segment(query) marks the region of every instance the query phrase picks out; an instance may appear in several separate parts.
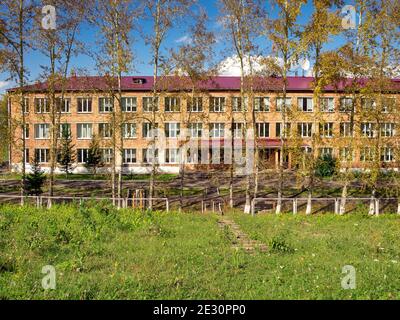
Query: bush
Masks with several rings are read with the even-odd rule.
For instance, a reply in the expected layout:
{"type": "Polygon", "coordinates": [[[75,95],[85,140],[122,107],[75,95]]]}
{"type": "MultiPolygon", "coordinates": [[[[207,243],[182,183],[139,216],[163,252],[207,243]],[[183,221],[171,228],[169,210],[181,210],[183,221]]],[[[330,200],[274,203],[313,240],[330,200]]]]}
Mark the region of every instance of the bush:
{"type": "Polygon", "coordinates": [[[317,161],[316,168],[316,175],[319,177],[331,177],[335,174],[336,168],[336,159],[330,155],[329,154],[325,154],[325,155],[319,157],[317,161]]]}

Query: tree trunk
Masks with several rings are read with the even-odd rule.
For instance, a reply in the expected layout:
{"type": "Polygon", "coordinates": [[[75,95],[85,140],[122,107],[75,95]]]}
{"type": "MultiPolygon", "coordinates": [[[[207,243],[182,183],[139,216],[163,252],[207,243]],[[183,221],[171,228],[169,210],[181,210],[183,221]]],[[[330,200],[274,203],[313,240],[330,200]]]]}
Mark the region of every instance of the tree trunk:
{"type": "Polygon", "coordinates": [[[372,192],[372,194],[370,200],[369,211],[369,215],[374,215],[376,211],[375,192],[376,194],[375,188],[372,192]]]}

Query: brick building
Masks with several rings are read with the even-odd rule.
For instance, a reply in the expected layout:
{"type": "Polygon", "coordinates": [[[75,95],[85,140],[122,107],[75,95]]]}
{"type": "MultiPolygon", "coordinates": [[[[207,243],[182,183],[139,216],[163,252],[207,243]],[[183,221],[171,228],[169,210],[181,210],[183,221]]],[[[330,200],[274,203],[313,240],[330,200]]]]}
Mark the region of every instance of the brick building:
{"type": "MultiPolygon", "coordinates": [[[[190,143],[198,141],[198,147],[191,147],[185,150],[185,163],[189,169],[202,170],[211,165],[226,164],[230,157],[226,151],[231,144],[230,138],[232,122],[234,127],[234,144],[244,148],[246,133],[241,132],[246,121],[250,130],[256,132],[256,144],[266,168],[276,168],[281,156],[281,135],[285,134],[289,147],[291,138],[306,152],[329,153],[341,160],[349,151],[349,139],[353,136],[357,142],[351,159],[353,168],[363,167],[370,159],[374,143],[378,136],[382,145],[380,155],[382,166],[396,167],[396,154],[398,150],[398,133],[400,93],[400,80],[393,80],[392,89],[385,96],[385,101],[379,113],[379,119],[371,115],[376,103],[367,97],[358,99],[354,113],[350,112],[353,104],[351,95],[344,89],[345,85],[326,87],[320,100],[316,104],[313,94],[312,86],[313,78],[303,77],[289,77],[287,95],[287,131],[283,130],[281,107],[283,103],[280,78],[260,78],[252,84],[253,94],[241,103],[240,77],[217,77],[200,82],[193,93],[187,80],[181,78],[165,77],[159,81],[155,119],[159,133],[157,140],[163,142],[155,155],[159,164],[159,170],[165,172],[178,172],[180,159],[179,150],[185,135],[190,137],[190,143]],[[243,111],[242,107],[251,103],[254,108],[256,127],[252,127],[252,111],[243,111]]],[[[112,141],[113,134],[111,118],[117,104],[104,77],[78,77],[72,76],[66,83],[63,103],[57,102],[60,130],[68,130],[72,137],[76,152],[75,172],[84,172],[89,145],[94,134],[100,138],[104,164],[109,165],[113,156],[112,141]]],[[[123,167],[124,172],[149,172],[153,155],[150,151],[152,128],[151,123],[152,115],[153,77],[122,77],[122,90],[121,113],[123,121],[119,126],[123,139],[123,145],[115,155],[117,164],[123,167]]],[[[48,168],[50,153],[50,105],[47,85],[43,82],[25,87],[25,116],[27,125],[24,133],[21,124],[22,113],[16,89],[9,90],[9,112],[14,134],[10,149],[10,163],[13,170],[19,170],[22,162],[21,136],[25,133],[27,162],[31,162],[35,156],[43,168],[48,168]]],[[[292,161],[290,151],[284,162],[290,167],[292,161]]],[[[60,98],[60,90],[55,95],[60,98]]]]}

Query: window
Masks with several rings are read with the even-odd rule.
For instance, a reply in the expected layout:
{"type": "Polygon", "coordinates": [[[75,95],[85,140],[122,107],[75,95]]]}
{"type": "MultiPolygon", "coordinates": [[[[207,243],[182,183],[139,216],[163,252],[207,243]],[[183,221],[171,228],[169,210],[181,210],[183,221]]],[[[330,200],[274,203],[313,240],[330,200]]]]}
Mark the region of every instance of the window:
{"type": "Polygon", "coordinates": [[[244,104],[242,104],[242,98],[240,97],[233,97],[232,100],[232,104],[233,112],[239,112],[246,111],[248,110],[247,105],[248,105],[247,101],[248,101],[247,97],[244,98],[244,104]]]}
{"type": "Polygon", "coordinates": [[[299,123],[298,126],[298,132],[301,137],[311,137],[312,135],[312,123],[299,123]]]}
{"type": "Polygon", "coordinates": [[[102,138],[111,138],[112,136],[112,129],[110,124],[108,123],[99,123],[99,128],[98,126],[99,132],[99,136],[102,138]]]}
{"type": "Polygon", "coordinates": [[[25,151],[25,163],[30,163],[30,157],[29,148],[26,148],[25,151]]]}
{"type": "Polygon", "coordinates": [[[313,112],[313,99],[311,98],[298,98],[298,109],[299,111],[308,112],[313,112]]]}
{"type": "Polygon", "coordinates": [[[210,112],[224,112],[225,110],[225,98],[223,97],[211,97],[210,100],[210,112]]]}
{"type": "Polygon", "coordinates": [[[137,98],[135,97],[123,97],[121,101],[122,111],[123,112],[136,112],[137,110],[137,98]]]}
{"type": "Polygon", "coordinates": [[[372,148],[370,147],[363,147],[360,151],[360,161],[364,162],[371,161],[374,159],[374,152],[372,148]]]}
{"type": "MultiPolygon", "coordinates": [[[[282,97],[278,97],[277,99],[276,97],[276,110],[277,112],[281,112],[283,110],[284,100],[282,97]]],[[[285,101],[285,107],[286,109],[290,109],[292,103],[292,99],[290,98],[286,98],[285,101]]]]}
{"type": "Polygon", "coordinates": [[[113,98],[107,97],[106,98],[102,97],[103,98],[99,98],[99,112],[101,113],[112,112],[113,110],[113,98]]]}
{"type": "Polygon", "coordinates": [[[71,125],[67,123],[61,123],[59,127],[59,138],[65,138],[63,137],[71,138],[71,125]]]}
{"type": "Polygon", "coordinates": [[[110,164],[112,162],[113,156],[113,150],[109,148],[105,149],[101,149],[101,152],[102,158],[101,158],[103,163],[110,164]]]}
{"type": "Polygon", "coordinates": [[[49,149],[35,149],[35,161],[39,162],[40,163],[47,163],[49,162],[49,158],[50,152],[49,154],[49,149]]]}
{"type": "Polygon", "coordinates": [[[367,98],[362,98],[361,101],[362,109],[365,111],[371,111],[376,109],[376,103],[373,99],[367,98]]]}
{"type": "Polygon", "coordinates": [[[339,149],[339,156],[341,161],[343,161],[352,162],[354,159],[354,152],[351,152],[351,148],[347,147],[343,147],[339,149]]]}
{"type": "Polygon", "coordinates": [[[254,110],[257,112],[269,112],[270,110],[270,102],[269,97],[255,97],[254,100],[254,110]]]}
{"type": "Polygon", "coordinates": [[[340,99],[340,112],[352,112],[353,110],[353,99],[351,98],[347,98],[345,97],[340,99]]]}
{"type": "Polygon", "coordinates": [[[320,124],[320,134],[322,138],[332,138],[333,136],[333,123],[322,123],[324,124],[320,124]]]}
{"type": "Polygon", "coordinates": [[[142,153],[143,159],[143,163],[151,164],[154,160],[154,162],[157,163],[159,162],[159,154],[158,149],[152,148],[147,148],[142,150],[143,154],[142,153]]]}
{"type": "Polygon", "coordinates": [[[190,123],[188,127],[189,127],[190,135],[191,138],[198,138],[202,137],[202,123],[190,123]]]}
{"type": "Polygon", "coordinates": [[[24,98],[24,103],[23,107],[24,113],[29,113],[29,98],[24,98]]]}
{"type": "Polygon", "coordinates": [[[187,151],[187,163],[196,164],[197,164],[201,163],[202,155],[202,150],[203,149],[194,147],[195,148],[188,148],[187,151]]]}
{"type": "Polygon", "coordinates": [[[224,123],[211,123],[210,126],[210,136],[213,138],[223,138],[224,136],[224,123]]]}
{"type": "Polygon", "coordinates": [[[90,98],[79,98],[77,99],[78,109],[78,113],[88,113],[92,112],[92,99],[90,98]]]}
{"type": "Polygon", "coordinates": [[[57,98],[56,101],[56,103],[57,111],[63,113],[70,113],[70,106],[71,100],[69,99],[64,98],[63,101],[61,98],[57,98]]]}
{"type": "Polygon", "coordinates": [[[135,123],[124,123],[123,126],[123,138],[128,139],[136,138],[137,136],[137,124],[135,123]]]}
{"type": "Polygon", "coordinates": [[[49,139],[50,137],[50,125],[48,124],[35,124],[35,139],[49,139]]]}
{"type": "Polygon", "coordinates": [[[123,152],[123,163],[126,164],[136,163],[137,161],[137,153],[136,149],[124,149],[123,152]]]}
{"type": "Polygon", "coordinates": [[[80,163],[86,163],[88,158],[88,151],[90,150],[86,149],[77,149],[77,162],[80,163]]]}
{"type": "Polygon", "coordinates": [[[177,97],[165,97],[164,104],[165,102],[165,112],[180,112],[180,99],[177,97]]]}
{"type": "Polygon", "coordinates": [[[190,112],[202,112],[203,110],[202,98],[200,97],[195,97],[192,99],[188,99],[187,106],[187,111],[190,112]]]}
{"type": "Polygon", "coordinates": [[[283,124],[284,123],[276,123],[276,130],[275,135],[278,139],[279,138],[283,136],[286,137],[290,135],[290,130],[291,126],[290,123],[286,123],[286,130],[283,130],[286,132],[282,132],[283,124]]]}
{"type": "Polygon", "coordinates": [[[354,135],[354,131],[351,127],[351,123],[349,122],[342,122],[344,123],[340,123],[340,136],[343,137],[352,137],[354,135]]]}
{"type": "Polygon", "coordinates": [[[173,148],[175,149],[166,149],[166,163],[179,163],[179,153],[180,155],[179,149],[173,148]]]}
{"type": "Polygon", "coordinates": [[[392,97],[384,97],[383,99],[383,103],[382,110],[384,113],[389,113],[394,111],[396,103],[396,99],[392,97]]]}
{"type": "Polygon", "coordinates": [[[47,98],[35,98],[34,103],[35,101],[35,113],[49,113],[50,111],[50,107],[47,98]]]}
{"type": "Polygon", "coordinates": [[[366,137],[372,138],[374,135],[374,124],[372,123],[362,123],[361,126],[361,131],[363,136],[366,137]]]}
{"type": "Polygon", "coordinates": [[[264,138],[265,138],[269,137],[269,123],[257,123],[256,126],[257,133],[257,137],[264,138]]]}
{"type": "Polygon", "coordinates": [[[178,123],[165,123],[165,134],[167,138],[176,138],[179,136],[180,132],[180,124],[178,123]]]}
{"type": "Polygon", "coordinates": [[[382,137],[393,137],[395,134],[395,124],[393,123],[382,123],[381,126],[381,133],[382,137]]]}
{"type": "Polygon", "coordinates": [[[331,113],[335,111],[334,102],[334,98],[333,98],[323,97],[325,98],[320,98],[320,108],[321,112],[327,112],[331,113]]]}
{"type": "MultiPolygon", "coordinates": [[[[142,99],[143,111],[146,112],[152,112],[153,98],[151,97],[143,97],[142,99]]],[[[155,112],[159,110],[158,101],[158,97],[156,97],[154,101],[154,106],[155,112]]]]}
{"type": "Polygon", "coordinates": [[[78,122],[77,127],[77,138],[80,139],[91,139],[93,134],[92,128],[92,124],[84,123],[79,124],[78,122]]]}
{"type": "Polygon", "coordinates": [[[333,148],[329,147],[322,147],[324,148],[320,148],[320,155],[323,156],[328,155],[332,156],[333,154],[333,148]]]}
{"type": "Polygon", "coordinates": [[[393,149],[389,147],[384,147],[383,149],[382,147],[381,157],[381,161],[386,162],[390,162],[394,161],[393,149]]]}
{"type": "Polygon", "coordinates": [[[30,124],[25,124],[23,132],[23,136],[25,139],[29,139],[30,134],[29,125],[30,124]]]}
{"type": "Polygon", "coordinates": [[[244,124],[242,123],[234,123],[233,126],[233,137],[236,138],[243,138],[244,134],[243,130],[244,128],[244,124]]]}
{"type": "Polygon", "coordinates": [[[158,124],[155,124],[155,128],[153,130],[152,125],[150,122],[146,122],[142,124],[142,134],[143,138],[153,138],[153,136],[156,137],[158,136],[158,124]]]}

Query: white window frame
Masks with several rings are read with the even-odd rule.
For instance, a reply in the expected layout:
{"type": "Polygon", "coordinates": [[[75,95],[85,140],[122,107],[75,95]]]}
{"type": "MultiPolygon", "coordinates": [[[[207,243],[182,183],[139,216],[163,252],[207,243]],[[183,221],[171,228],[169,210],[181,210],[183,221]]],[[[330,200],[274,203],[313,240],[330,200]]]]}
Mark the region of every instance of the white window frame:
{"type": "Polygon", "coordinates": [[[202,137],[203,129],[203,124],[201,123],[190,123],[188,127],[189,127],[190,137],[193,138],[200,138],[202,137]]]}
{"type": "Polygon", "coordinates": [[[112,162],[113,154],[113,149],[109,148],[101,148],[101,156],[102,162],[106,164],[110,164],[112,162]]]}
{"type": "MultiPolygon", "coordinates": [[[[284,103],[284,98],[282,97],[277,97],[276,100],[276,110],[277,112],[281,112],[282,111],[283,101],[284,103]]],[[[286,97],[286,101],[285,106],[286,104],[286,109],[290,109],[292,105],[292,98],[290,97],[286,97]]]]}
{"type": "Polygon", "coordinates": [[[380,127],[382,137],[393,137],[396,135],[395,124],[396,123],[381,123],[381,129],[380,127]]]}
{"type": "Polygon", "coordinates": [[[269,112],[270,110],[270,98],[268,97],[255,97],[254,100],[254,108],[255,112],[269,112]]]}
{"type": "Polygon", "coordinates": [[[301,122],[303,123],[298,123],[298,128],[300,128],[299,133],[302,138],[311,138],[313,133],[313,124],[308,122],[301,122]]]}
{"type": "MultiPolygon", "coordinates": [[[[340,100],[339,112],[343,113],[347,113],[352,111],[353,105],[353,98],[347,97],[341,97],[340,100]]],[[[354,113],[356,108],[354,105],[354,113]]]]}
{"type": "MultiPolygon", "coordinates": [[[[153,97],[142,97],[142,102],[143,112],[152,112],[152,101],[153,97]]],[[[156,113],[159,109],[159,101],[157,96],[155,99],[155,111],[156,113]]]]}
{"type": "Polygon", "coordinates": [[[44,123],[40,123],[42,124],[35,124],[34,127],[34,131],[35,139],[38,140],[43,140],[50,139],[50,124],[44,123]]]}
{"type": "Polygon", "coordinates": [[[77,139],[80,140],[87,140],[92,139],[93,135],[93,124],[91,123],[77,123],[77,139]],[[87,133],[85,135],[81,134],[83,133],[87,133]]]}
{"type": "Polygon", "coordinates": [[[213,138],[224,138],[225,136],[225,124],[223,123],[210,123],[210,137],[213,138]]]}
{"type": "Polygon", "coordinates": [[[35,113],[38,114],[43,114],[50,113],[50,107],[49,102],[47,98],[34,98],[34,103],[35,113]]]}
{"type": "Polygon", "coordinates": [[[271,125],[267,122],[262,122],[264,123],[256,123],[257,137],[260,138],[269,138],[270,134],[269,132],[270,126],[271,125]]]}
{"type": "Polygon", "coordinates": [[[82,97],[78,97],[77,100],[77,113],[92,113],[93,107],[93,103],[92,98],[82,97]],[[82,107],[80,111],[80,106],[82,107]]]}
{"type": "Polygon", "coordinates": [[[340,125],[340,136],[343,137],[353,137],[354,135],[354,129],[353,127],[353,132],[351,132],[351,122],[341,122],[340,125]]]}
{"type": "Polygon", "coordinates": [[[197,112],[202,112],[203,110],[203,98],[201,97],[194,97],[193,100],[189,98],[187,101],[187,111],[196,113],[197,112]]]}
{"type": "Polygon", "coordinates": [[[114,106],[114,99],[111,97],[101,97],[98,99],[98,103],[99,113],[109,113],[113,112],[114,106]]]}
{"type": "Polygon", "coordinates": [[[321,112],[328,113],[334,113],[335,111],[335,101],[333,97],[321,97],[320,100],[320,108],[321,112]]]}
{"type": "Polygon", "coordinates": [[[137,123],[124,123],[123,126],[123,138],[126,139],[133,139],[137,138],[137,123]]]}
{"type": "Polygon", "coordinates": [[[225,101],[226,101],[225,97],[210,97],[210,112],[213,113],[220,113],[225,112],[225,101]]]}
{"type": "Polygon", "coordinates": [[[67,127],[68,129],[68,138],[71,138],[72,137],[71,124],[69,123],[61,123],[59,126],[59,137],[60,139],[63,138],[63,133],[64,127],[67,127]]]}
{"type": "Polygon", "coordinates": [[[134,149],[124,149],[123,152],[124,152],[123,161],[124,164],[132,164],[137,163],[137,149],[133,148],[134,149]]]}
{"type": "Polygon", "coordinates": [[[298,97],[297,100],[298,106],[298,110],[302,112],[306,112],[310,113],[314,111],[313,98],[311,97],[298,97]],[[306,101],[306,105],[304,105],[304,101],[306,101]]]}
{"type": "Polygon", "coordinates": [[[321,123],[320,127],[321,131],[320,134],[321,138],[333,138],[334,134],[333,127],[334,127],[334,123],[332,122],[324,122],[326,123],[321,123]]]}
{"type": "Polygon", "coordinates": [[[130,113],[137,112],[137,97],[122,97],[121,104],[122,112],[130,113]]]}
{"type": "Polygon", "coordinates": [[[49,163],[50,154],[50,150],[47,148],[36,148],[34,149],[35,151],[34,156],[36,161],[40,163],[49,163]]]}
{"type": "Polygon", "coordinates": [[[361,123],[361,132],[363,137],[373,138],[375,135],[375,124],[370,122],[363,122],[365,123],[361,123]]]}
{"type": "Polygon", "coordinates": [[[169,97],[165,97],[164,100],[164,106],[165,112],[171,113],[176,112],[180,112],[180,99],[179,97],[171,96],[169,97]]]}
{"type": "Polygon", "coordinates": [[[86,163],[88,156],[89,149],[85,148],[78,148],[76,152],[77,152],[77,158],[76,156],[77,162],[77,163],[82,164],[82,163],[86,163]],[[80,161],[80,157],[81,159],[83,161],[80,161]]]}
{"type": "Polygon", "coordinates": [[[98,133],[100,137],[100,138],[104,139],[108,139],[112,138],[112,131],[111,124],[109,123],[99,123],[98,126],[98,133]]]}
{"type": "Polygon", "coordinates": [[[244,102],[242,105],[242,98],[240,97],[232,97],[232,108],[233,112],[240,112],[247,111],[248,109],[248,98],[246,97],[244,97],[244,102]],[[244,104],[244,109],[243,107],[244,104]]]}
{"type": "Polygon", "coordinates": [[[180,153],[178,148],[167,148],[165,154],[165,163],[170,164],[176,164],[180,162],[180,153]]]}
{"type": "Polygon", "coordinates": [[[169,122],[165,123],[165,134],[166,138],[178,138],[180,134],[180,123],[176,122],[169,122]]]}

